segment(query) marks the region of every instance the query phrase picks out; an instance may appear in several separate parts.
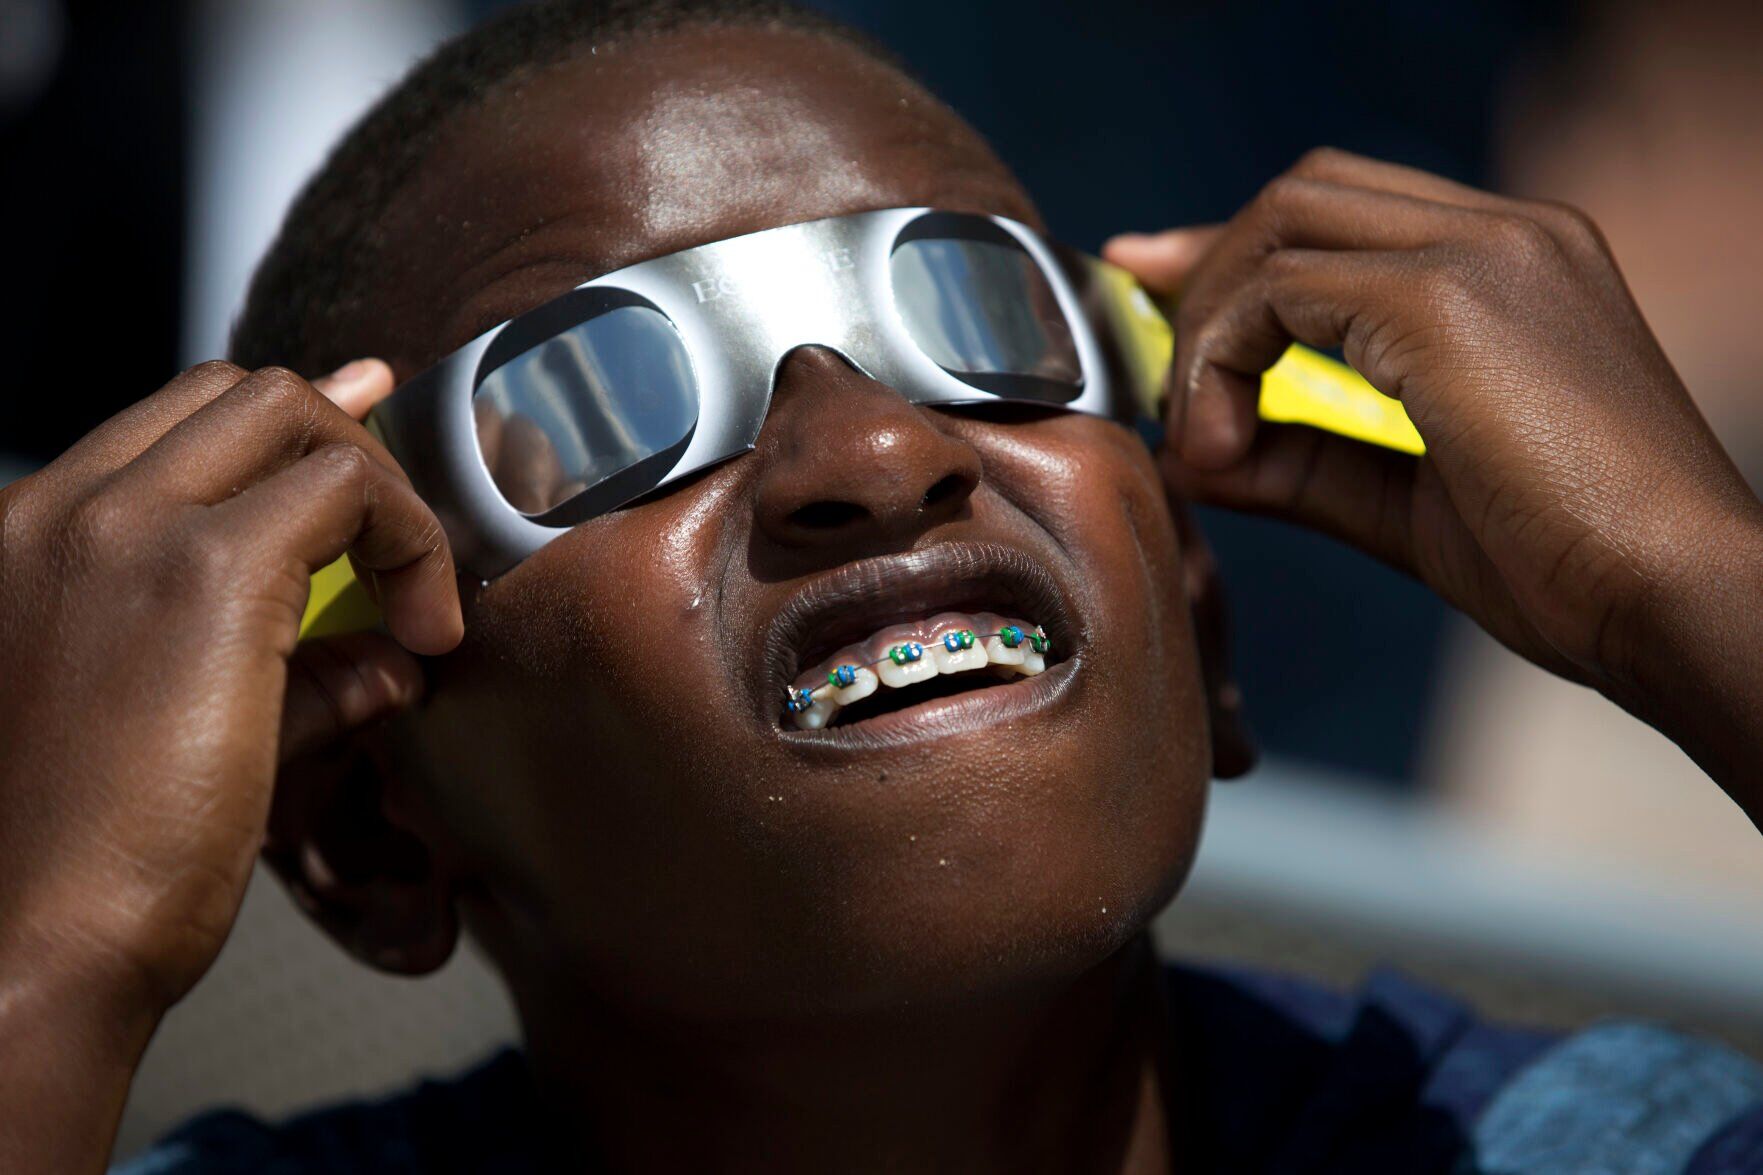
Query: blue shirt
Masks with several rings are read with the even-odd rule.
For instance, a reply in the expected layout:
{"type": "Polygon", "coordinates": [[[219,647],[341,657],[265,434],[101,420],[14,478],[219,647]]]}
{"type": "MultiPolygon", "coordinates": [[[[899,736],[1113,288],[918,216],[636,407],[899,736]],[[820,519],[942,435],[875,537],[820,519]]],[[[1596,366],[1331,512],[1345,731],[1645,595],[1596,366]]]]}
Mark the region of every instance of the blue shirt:
{"type": "MultiPolygon", "coordinates": [[[[1355,993],[1341,993],[1301,979],[1235,970],[1177,967],[1167,970],[1172,1052],[1185,1085],[1171,1093],[1172,1135],[1192,1148],[1198,1169],[1236,1173],[1343,1172],[1460,1175],[1515,1175],[1532,1172],[1722,1175],[1763,1171],[1763,1069],[1727,1047],[1647,1024],[1607,1023],[1567,1037],[1482,1023],[1460,1002],[1389,972],[1377,972],[1355,993]]],[[[549,1170],[522,1055],[509,1049],[453,1081],[427,1082],[388,1099],[327,1107],[275,1125],[229,1109],[198,1117],[114,1173],[118,1175],[408,1175],[489,1171],[514,1174],[549,1170]]]]}

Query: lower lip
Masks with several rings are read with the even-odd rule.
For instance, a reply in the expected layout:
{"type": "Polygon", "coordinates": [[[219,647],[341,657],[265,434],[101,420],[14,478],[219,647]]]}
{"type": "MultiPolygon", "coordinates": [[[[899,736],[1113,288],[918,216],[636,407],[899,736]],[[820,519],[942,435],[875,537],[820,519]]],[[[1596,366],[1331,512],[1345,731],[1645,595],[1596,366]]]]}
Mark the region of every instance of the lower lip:
{"type": "Polygon", "coordinates": [[[980,732],[1014,720],[1045,718],[1069,693],[1082,658],[1074,655],[1035,676],[936,699],[848,725],[836,725],[812,731],[784,729],[779,734],[794,749],[842,753],[856,753],[923,744],[980,732]]]}

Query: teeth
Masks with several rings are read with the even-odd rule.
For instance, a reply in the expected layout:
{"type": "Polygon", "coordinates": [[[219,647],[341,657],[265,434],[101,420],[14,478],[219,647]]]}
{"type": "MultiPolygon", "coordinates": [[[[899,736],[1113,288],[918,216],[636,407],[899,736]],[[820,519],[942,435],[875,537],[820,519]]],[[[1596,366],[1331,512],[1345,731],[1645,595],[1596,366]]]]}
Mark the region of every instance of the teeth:
{"type": "Polygon", "coordinates": [[[841,707],[831,699],[823,695],[806,710],[793,713],[791,717],[799,729],[819,729],[825,726],[841,707]]]}
{"type": "Polygon", "coordinates": [[[851,685],[831,689],[826,691],[837,705],[842,707],[867,697],[878,688],[879,680],[875,671],[867,667],[853,666],[851,676],[853,680],[851,685]]]}
{"type": "Polygon", "coordinates": [[[890,648],[888,657],[875,667],[881,682],[892,689],[934,678],[939,673],[935,660],[926,656],[923,646],[914,641],[890,648]]]}
{"type": "Polygon", "coordinates": [[[986,615],[977,617],[981,632],[995,633],[980,639],[972,628],[944,632],[924,644],[910,638],[890,647],[874,666],[837,661],[817,683],[792,687],[787,712],[796,729],[813,730],[826,727],[843,707],[866,698],[884,684],[894,690],[945,674],[968,672],[992,666],[995,674],[1006,679],[1043,673],[1049,644],[1043,630],[986,615]]]}
{"type": "Polygon", "coordinates": [[[1021,663],[1016,667],[1017,672],[1024,676],[1037,675],[1045,670],[1045,654],[1050,650],[1050,643],[1043,629],[1037,626],[1032,632],[1026,632],[1018,639],[1022,641],[1017,650],[1023,654],[1021,663]]]}
{"type": "Polygon", "coordinates": [[[990,636],[985,639],[983,647],[990,664],[1017,666],[1024,664],[1025,658],[1030,651],[1025,644],[1019,643],[1014,647],[1006,645],[1004,636],[990,636]]]}
{"type": "Polygon", "coordinates": [[[929,647],[929,653],[934,658],[939,674],[952,674],[985,667],[989,662],[988,655],[980,643],[974,639],[970,630],[945,634],[929,647]]]}

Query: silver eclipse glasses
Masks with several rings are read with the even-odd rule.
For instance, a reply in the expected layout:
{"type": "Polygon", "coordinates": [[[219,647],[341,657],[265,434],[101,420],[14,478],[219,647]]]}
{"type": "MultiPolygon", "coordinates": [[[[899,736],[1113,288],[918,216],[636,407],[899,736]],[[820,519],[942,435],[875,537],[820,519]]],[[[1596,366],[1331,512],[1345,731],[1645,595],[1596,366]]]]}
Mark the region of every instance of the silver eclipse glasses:
{"type": "Polygon", "coordinates": [[[498,575],[570,528],[755,446],[780,366],[798,346],[824,346],[914,404],[958,406],[1014,401],[1132,422],[1151,414],[1167,359],[1167,326],[1145,294],[1122,270],[1052,243],[1028,226],[1001,217],[901,208],[842,216],[757,232],[652,259],[606,274],[485,333],[405,384],[374,410],[371,423],[441,520],[460,566],[485,580],[498,575]]]}

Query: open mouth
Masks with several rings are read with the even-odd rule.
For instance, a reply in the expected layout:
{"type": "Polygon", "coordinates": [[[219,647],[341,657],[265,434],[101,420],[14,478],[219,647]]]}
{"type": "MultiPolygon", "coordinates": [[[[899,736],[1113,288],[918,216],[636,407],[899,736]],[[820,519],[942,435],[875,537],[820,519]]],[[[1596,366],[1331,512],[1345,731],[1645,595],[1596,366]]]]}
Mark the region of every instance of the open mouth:
{"type": "Polygon", "coordinates": [[[858,725],[932,702],[1036,677],[1069,655],[1069,624],[1055,585],[1038,563],[1022,553],[999,548],[952,545],[849,565],[790,603],[772,635],[785,672],[777,717],[781,728],[808,731],[858,725]]]}
{"type": "Polygon", "coordinates": [[[1044,672],[1053,649],[1043,627],[987,611],[970,614],[948,612],[917,622],[887,626],[866,640],[843,647],[795,681],[784,706],[795,728],[806,730],[859,721],[965,691],[1044,672]]]}

